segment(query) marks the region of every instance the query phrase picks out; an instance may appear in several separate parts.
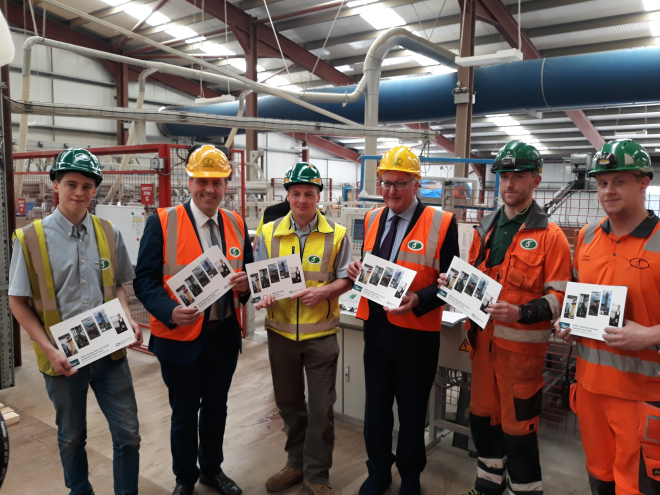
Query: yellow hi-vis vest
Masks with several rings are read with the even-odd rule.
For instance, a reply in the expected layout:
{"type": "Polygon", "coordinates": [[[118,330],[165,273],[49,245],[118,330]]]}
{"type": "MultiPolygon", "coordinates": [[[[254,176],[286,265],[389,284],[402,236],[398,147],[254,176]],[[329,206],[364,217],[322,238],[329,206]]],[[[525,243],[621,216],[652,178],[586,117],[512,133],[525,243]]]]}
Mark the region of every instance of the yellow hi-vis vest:
{"type": "MultiPolygon", "coordinates": [[[[265,327],[293,340],[307,340],[337,333],[340,316],[338,296],[309,308],[298,299],[293,300],[289,298],[276,301],[274,306],[268,310],[265,322],[265,327]]],[[[303,253],[301,253],[304,279],[307,287],[321,287],[336,280],[335,261],[347,228],[328,220],[317,210],[318,225],[316,230],[310,233],[306,240],[303,253]]],[[[263,226],[262,233],[270,259],[300,252],[300,243],[291,221],[291,211],[286,216],[263,226]]]]}
{"type": "MultiPolygon", "coordinates": [[[[43,226],[41,220],[35,220],[31,225],[15,231],[15,235],[21,244],[28,271],[32,293],[32,306],[53,346],[57,347],[49,328],[62,321],[56,302],[56,296],[43,226]]],[[[116,298],[115,272],[116,260],[116,250],[113,227],[110,222],[91,215],[100,256],[101,262],[103,285],[104,302],[108,302],[116,298]]],[[[38,367],[41,372],[51,376],[58,376],[44,352],[37,343],[33,341],[33,346],[37,357],[38,367]]],[[[126,350],[122,349],[111,354],[113,360],[122,359],[126,354],[126,350]]]]}

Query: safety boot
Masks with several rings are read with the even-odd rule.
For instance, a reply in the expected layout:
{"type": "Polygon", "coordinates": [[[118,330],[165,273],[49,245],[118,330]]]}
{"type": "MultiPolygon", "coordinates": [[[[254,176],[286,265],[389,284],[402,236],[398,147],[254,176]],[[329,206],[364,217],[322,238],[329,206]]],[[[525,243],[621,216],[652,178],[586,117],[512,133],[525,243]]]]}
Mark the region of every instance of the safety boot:
{"type": "Polygon", "coordinates": [[[303,473],[302,469],[293,468],[286,465],[282,470],[268,478],[265,484],[266,490],[273,492],[278,492],[283,491],[303,481],[303,473]]]}

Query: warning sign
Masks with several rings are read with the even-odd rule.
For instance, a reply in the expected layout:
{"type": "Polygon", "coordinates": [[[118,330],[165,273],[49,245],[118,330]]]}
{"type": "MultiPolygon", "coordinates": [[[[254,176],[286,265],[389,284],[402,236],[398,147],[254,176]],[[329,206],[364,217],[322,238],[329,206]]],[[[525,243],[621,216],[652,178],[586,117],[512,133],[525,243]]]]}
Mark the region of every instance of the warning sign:
{"type": "Polygon", "coordinates": [[[141,184],[141,204],[146,205],[154,205],[154,184],[141,184]]]}
{"type": "Polygon", "coordinates": [[[470,348],[469,343],[467,339],[464,339],[462,343],[459,348],[459,351],[463,351],[468,352],[470,351],[470,348]]]}

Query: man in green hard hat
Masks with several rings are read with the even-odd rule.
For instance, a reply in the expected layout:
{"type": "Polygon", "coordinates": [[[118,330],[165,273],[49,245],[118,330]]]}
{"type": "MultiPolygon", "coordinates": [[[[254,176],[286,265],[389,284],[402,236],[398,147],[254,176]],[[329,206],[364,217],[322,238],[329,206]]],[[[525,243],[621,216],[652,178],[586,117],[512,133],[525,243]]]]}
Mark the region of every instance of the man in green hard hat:
{"type": "MultiPolygon", "coordinates": [[[[571,280],[571,252],[566,236],[533,199],[533,193],[540,183],[543,161],[536,147],[521,141],[511,141],[499,151],[491,171],[500,174],[500,192],[504,205],[494,213],[484,217],[475,231],[469,254],[469,263],[503,286],[497,302],[484,309],[491,317],[483,330],[471,321],[468,333],[471,346],[472,384],[469,423],[478,456],[475,486],[467,495],[499,495],[508,490],[515,495],[542,494],[542,477],[537,436],[544,384],[543,371],[552,328],[552,320],[559,318],[567,282],[571,280]]],[[[438,279],[440,287],[446,285],[446,273],[438,279]]]]}
{"type": "Polygon", "coordinates": [[[334,445],[333,405],[336,399],[335,387],[339,349],[336,335],[340,318],[338,297],[352,287],[347,271],[352,258],[349,241],[346,237],[346,228],[326,219],[317,208],[323,186],[320,173],[314,165],[307,163],[297,163],[287,171],[284,182],[291,210],[287,215],[264,225],[255,250],[255,262],[293,254],[300,254],[306,288],[292,297],[276,301],[272,294],[264,296],[256,307],[268,309],[265,326],[268,331],[268,344],[275,397],[287,434],[286,450],[288,457],[285,467],[266,481],[268,491],[283,491],[302,481],[305,492],[315,495],[334,495],[328,479],[334,445]],[[305,394],[305,372],[308,388],[307,405],[305,394]]]}
{"type": "Polygon", "coordinates": [[[600,340],[572,336],[570,327],[563,330],[555,323],[558,336],[572,343],[576,339],[577,360],[576,383],[571,388],[570,405],[579,418],[581,438],[585,452],[590,486],[594,495],[660,493],[660,356],[657,352],[660,348],[660,293],[657,282],[660,278],[660,221],[654,212],[647,209],[645,193],[654,174],[649,154],[640,144],[628,139],[610,141],[596,154],[588,174],[596,181],[598,201],[607,216],[585,226],[578,235],[574,257],[574,272],[578,282],[599,285],[627,286],[626,300],[612,300],[608,310],[609,326],[600,340]],[[618,318],[622,310],[624,315],[623,322],[618,318]]]}
{"type": "Polygon", "coordinates": [[[115,298],[119,300],[128,318],[137,340],[132,346],[139,346],[143,340],[140,328],[132,318],[123,284],[132,281],[134,274],[128,253],[120,232],[109,222],[89,214],[87,210],[102,180],[101,166],[96,156],[84,149],[67,149],[58,156],[50,172],[54,190],[59,196],[60,204],[53,214],[15,231],[9,278],[9,302],[13,314],[32,339],[39,369],[43,375],[48,394],[55,408],[59,450],[64,473],[64,481],[71,495],[89,495],[94,493],[88,478],[88,464],[85,446],[87,393],[91,385],[101,409],[108,421],[114,448],[113,465],[115,493],[138,494],[139,451],[140,441],[135,394],[125,348],[76,370],[72,369],[78,357],[80,341],[72,341],[69,357],[59,350],[49,329],[56,324],[90,310],[115,298]]]}

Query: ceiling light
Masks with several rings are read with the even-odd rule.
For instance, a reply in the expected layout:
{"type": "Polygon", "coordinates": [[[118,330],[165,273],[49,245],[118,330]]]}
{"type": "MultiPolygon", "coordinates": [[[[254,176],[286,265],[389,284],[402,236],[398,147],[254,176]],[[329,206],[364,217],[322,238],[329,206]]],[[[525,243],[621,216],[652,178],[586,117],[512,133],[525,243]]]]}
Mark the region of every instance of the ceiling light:
{"type": "Polygon", "coordinates": [[[395,57],[384,59],[381,65],[381,66],[385,67],[386,66],[396,65],[408,62],[410,61],[410,57],[406,56],[402,56],[404,57],[395,57]]]}
{"type": "Polygon", "coordinates": [[[504,130],[510,137],[511,135],[513,139],[521,140],[525,140],[525,136],[530,135],[530,131],[525,130],[511,127],[507,128],[504,128],[504,130]]]}
{"type": "Polygon", "coordinates": [[[202,43],[201,50],[206,53],[212,55],[224,56],[235,55],[235,52],[232,51],[219,44],[215,43],[202,43]]]}
{"type": "Polygon", "coordinates": [[[660,152],[660,148],[655,148],[655,152],[660,152]]]}
{"type": "Polygon", "coordinates": [[[355,0],[347,3],[346,5],[348,8],[352,8],[361,6],[377,2],[379,0],[355,0]]]}
{"type": "Polygon", "coordinates": [[[200,37],[198,33],[186,26],[178,26],[165,31],[165,32],[171,36],[175,39],[179,40],[180,39],[195,39],[200,37]]]}
{"type": "Polygon", "coordinates": [[[651,11],[658,10],[660,7],[660,3],[656,0],[643,0],[643,5],[645,10],[647,11],[651,11]]]}
{"type": "MultiPolygon", "coordinates": [[[[660,19],[656,19],[649,22],[649,28],[653,37],[660,37],[660,19]]],[[[660,6],[660,3],[656,4],[660,6]]]]}
{"type": "Polygon", "coordinates": [[[434,66],[429,69],[432,74],[439,75],[450,73],[454,73],[458,71],[457,70],[443,65],[437,65],[439,66],[434,66]]]}
{"type": "Polygon", "coordinates": [[[130,0],[101,0],[105,3],[111,6],[118,6],[128,2],[130,0]]]}
{"type": "Polygon", "coordinates": [[[509,117],[504,117],[500,118],[492,118],[493,123],[498,126],[501,127],[520,126],[519,122],[509,117]]]}
{"type": "Polygon", "coordinates": [[[503,113],[505,114],[488,114],[484,116],[487,118],[496,118],[503,117],[507,117],[510,115],[507,113],[503,113]]]}
{"type": "Polygon", "coordinates": [[[633,135],[631,136],[640,135],[647,135],[648,133],[649,132],[645,129],[640,129],[642,130],[615,131],[615,136],[628,136],[633,135]]]}
{"type": "Polygon", "coordinates": [[[367,9],[362,13],[360,15],[363,19],[372,25],[375,29],[380,30],[398,26],[402,26],[406,24],[404,20],[390,8],[384,8],[375,6],[367,9]]]}
{"type": "Polygon", "coordinates": [[[500,153],[498,152],[493,151],[492,153],[491,151],[491,155],[496,156],[500,153]]]}
{"type": "Polygon", "coordinates": [[[189,44],[195,43],[206,40],[207,39],[203,36],[197,36],[197,37],[186,39],[185,42],[189,44]]]}
{"type": "Polygon", "coordinates": [[[412,56],[413,59],[422,66],[426,67],[427,66],[438,65],[438,62],[430,58],[417,53],[413,53],[412,56]]]}
{"type": "Polygon", "coordinates": [[[523,61],[523,53],[517,49],[498,50],[495,54],[490,54],[467,57],[461,57],[457,56],[455,59],[455,63],[463,67],[477,67],[489,65],[493,65],[511,62],[523,61]]]}
{"type": "Polygon", "coordinates": [[[156,26],[170,22],[169,18],[159,12],[155,12],[149,7],[143,4],[138,5],[133,5],[127,8],[124,12],[140,21],[147,19],[145,22],[151,26],[156,26]]]}
{"type": "Polygon", "coordinates": [[[353,70],[351,66],[349,65],[343,65],[339,66],[333,67],[337,70],[341,72],[347,72],[353,70]]]}
{"type": "MultiPolygon", "coordinates": [[[[241,58],[236,58],[234,59],[230,59],[228,62],[229,64],[243,72],[246,72],[247,68],[246,64],[246,60],[241,58]]],[[[257,65],[257,72],[263,72],[266,70],[261,66],[257,65]]]]}
{"type": "Polygon", "coordinates": [[[550,149],[546,146],[536,146],[536,149],[539,150],[547,150],[550,149]]]}

